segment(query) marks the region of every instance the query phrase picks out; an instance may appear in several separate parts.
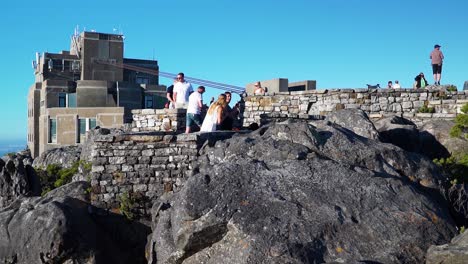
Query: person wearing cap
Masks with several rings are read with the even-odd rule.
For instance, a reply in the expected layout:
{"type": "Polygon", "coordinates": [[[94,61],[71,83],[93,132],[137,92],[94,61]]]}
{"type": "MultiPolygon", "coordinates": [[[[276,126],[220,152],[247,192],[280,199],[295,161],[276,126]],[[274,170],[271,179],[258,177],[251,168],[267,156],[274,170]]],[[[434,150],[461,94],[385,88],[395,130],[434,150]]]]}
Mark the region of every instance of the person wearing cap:
{"type": "Polygon", "coordinates": [[[430,53],[430,57],[432,66],[435,85],[440,85],[441,74],[442,70],[442,64],[444,57],[443,53],[440,50],[441,45],[436,44],[434,47],[434,50],[430,53]]]}

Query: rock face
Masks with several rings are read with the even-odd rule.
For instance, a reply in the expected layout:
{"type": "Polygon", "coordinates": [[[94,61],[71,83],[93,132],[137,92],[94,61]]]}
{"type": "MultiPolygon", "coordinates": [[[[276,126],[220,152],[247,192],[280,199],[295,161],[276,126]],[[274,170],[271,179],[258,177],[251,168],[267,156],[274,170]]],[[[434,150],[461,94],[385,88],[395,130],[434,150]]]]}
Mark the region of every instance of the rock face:
{"type": "Polygon", "coordinates": [[[458,138],[453,138],[449,135],[451,128],[455,125],[454,121],[446,120],[430,120],[422,125],[419,129],[420,129],[420,140],[421,144],[422,152],[426,153],[430,156],[446,157],[452,154],[464,153],[468,152],[468,141],[464,139],[458,138]]]}
{"type": "Polygon", "coordinates": [[[365,112],[359,109],[342,109],[332,113],[327,116],[325,120],[330,122],[335,123],[341,126],[349,129],[358,135],[368,138],[377,140],[381,139],[379,133],[373,123],[369,119],[365,112]]]}
{"type": "Polygon", "coordinates": [[[452,239],[451,243],[443,245],[437,246],[431,246],[428,250],[426,260],[426,264],[464,264],[468,262],[468,232],[465,232],[452,239]]]}
{"type": "Polygon", "coordinates": [[[65,146],[67,147],[62,147],[49,150],[42,153],[39,157],[35,158],[33,162],[33,166],[37,168],[38,167],[46,168],[50,164],[60,164],[63,168],[67,168],[71,167],[73,163],[80,160],[81,146],[65,146]]]}
{"type": "Polygon", "coordinates": [[[408,120],[398,116],[390,116],[378,120],[373,123],[381,136],[382,141],[386,143],[390,143],[400,147],[407,151],[414,152],[420,152],[419,136],[419,132],[415,124],[408,120]]]}
{"type": "Polygon", "coordinates": [[[198,173],[188,179],[181,191],[170,196],[161,198],[153,207],[153,233],[147,247],[150,263],[319,263],[328,262],[351,263],[361,262],[404,263],[423,263],[428,246],[447,243],[456,231],[445,205],[438,193],[442,179],[435,166],[428,159],[416,154],[406,152],[397,147],[360,137],[347,129],[323,121],[309,125],[304,122],[273,124],[246,135],[240,135],[206,148],[199,160],[198,173]]]}
{"type": "Polygon", "coordinates": [[[0,263],[121,263],[145,263],[144,254],[144,242],[149,230],[145,227],[127,223],[121,216],[100,215],[96,208],[90,206],[87,202],[86,190],[90,185],[85,182],[74,182],[52,191],[43,197],[21,198],[0,211],[0,263]]]}
{"type": "Polygon", "coordinates": [[[24,157],[20,156],[7,157],[6,160],[0,159],[0,208],[7,206],[20,196],[31,196],[40,194],[40,184],[33,168],[29,165],[24,165],[23,163],[24,157]]]}

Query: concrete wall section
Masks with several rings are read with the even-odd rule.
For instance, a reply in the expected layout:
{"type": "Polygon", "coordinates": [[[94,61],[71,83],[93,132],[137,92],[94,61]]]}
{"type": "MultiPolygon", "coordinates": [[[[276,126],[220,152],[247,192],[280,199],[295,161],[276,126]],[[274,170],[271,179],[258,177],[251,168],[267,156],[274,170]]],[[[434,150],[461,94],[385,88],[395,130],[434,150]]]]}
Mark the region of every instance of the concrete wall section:
{"type": "Polygon", "coordinates": [[[112,83],[105,81],[77,81],[77,86],[76,90],[77,94],[77,107],[103,107],[107,106],[107,100],[108,88],[112,87],[112,83]]]}

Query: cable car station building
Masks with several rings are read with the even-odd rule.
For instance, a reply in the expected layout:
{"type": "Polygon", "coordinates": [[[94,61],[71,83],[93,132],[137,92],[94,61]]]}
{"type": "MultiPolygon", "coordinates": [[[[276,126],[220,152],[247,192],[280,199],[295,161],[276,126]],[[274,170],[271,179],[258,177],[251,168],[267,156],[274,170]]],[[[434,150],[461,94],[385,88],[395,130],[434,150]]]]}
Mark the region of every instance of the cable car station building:
{"type": "Polygon", "coordinates": [[[165,86],[159,85],[159,79],[157,73],[159,69],[157,61],[123,58],[124,46],[123,35],[91,32],[84,32],[72,36],[70,51],[63,51],[58,54],[50,53],[36,54],[36,59],[33,63],[35,78],[35,83],[30,87],[28,95],[28,131],[27,140],[32,156],[36,157],[46,150],[63,146],[83,143],[86,131],[96,126],[109,127],[120,127],[124,124],[132,121],[131,110],[148,108],[153,109],[162,108],[165,101],[165,86]],[[132,66],[139,69],[148,69],[143,71],[132,70],[132,66]]]}

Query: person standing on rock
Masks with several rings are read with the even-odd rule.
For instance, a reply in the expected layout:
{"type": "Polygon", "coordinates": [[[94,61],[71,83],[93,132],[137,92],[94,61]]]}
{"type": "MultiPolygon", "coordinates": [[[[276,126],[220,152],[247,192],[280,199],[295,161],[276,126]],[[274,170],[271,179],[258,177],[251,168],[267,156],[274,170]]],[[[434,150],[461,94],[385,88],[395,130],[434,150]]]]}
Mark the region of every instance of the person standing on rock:
{"type": "Polygon", "coordinates": [[[188,103],[186,119],[186,129],[185,133],[190,133],[191,131],[191,127],[194,125],[198,125],[196,126],[201,127],[202,123],[201,116],[201,110],[203,106],[203,100],[202,95],[205,91],[205,87],[200,85],[197,89],[197,91],[190,94],[188,103]]]}
{"type": "Polygon", "coordinates": [[[238,105],[232,109],[229,105],[230,101],[231,103],[232,96],[231,92],[225,92],[226,98],[226,105],[225,110],[223,113],[223,119],[219,126],[219,130],[231,130],[233,129],[234,119],[236,119],[239,112],[238,105]]]}
{"type": "Polygon", "coordinates": [[[184,73],[180,72],[177,76],[177,83],[174,84],[174,89],[173,96],[174,100],[175,98],[176,108],[186,108],[189,100],[189,96],[193,91],[192,85],[184,79],[184,73]]]}
{"type": "Polygon", "coordinates": [[[441,45],[436,44],[434,47],[434,50],[430,53],[430,57],[432,66],[435,85],[440,85],[441,74],[442,70],[442,65],[444,57],[443,53],[440,50],[441,45]]]}

